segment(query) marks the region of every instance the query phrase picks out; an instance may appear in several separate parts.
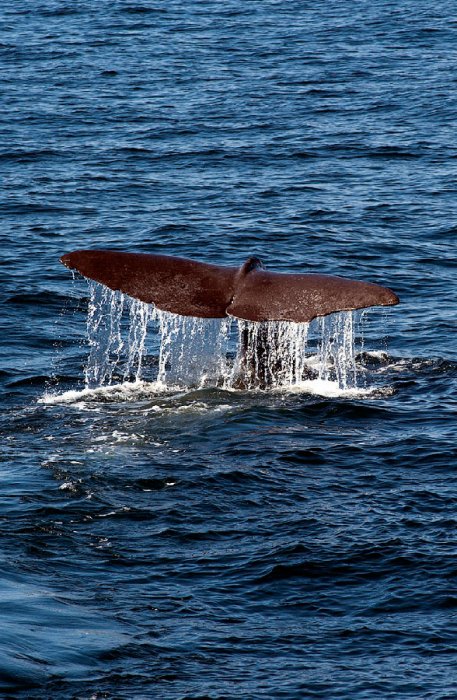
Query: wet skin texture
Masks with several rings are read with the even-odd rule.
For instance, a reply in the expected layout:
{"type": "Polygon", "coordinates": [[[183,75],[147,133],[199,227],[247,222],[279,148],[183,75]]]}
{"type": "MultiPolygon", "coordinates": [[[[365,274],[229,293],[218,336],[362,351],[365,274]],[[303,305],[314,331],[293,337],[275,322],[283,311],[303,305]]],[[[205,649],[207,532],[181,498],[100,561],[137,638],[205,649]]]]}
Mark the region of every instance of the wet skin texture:
{"type": "Polygon", "coordinates": [[[125,253],[112,251],[89,250],[72,252],[61,257],[61,261],[66,267],[76,270],[88,278],[147,303],[152,303],[162,310],[186,316],[217,318],[229,315],[251,321],[278,321],[309,322],[316,318],[340,311],[398,304],[400,299],[390,290],[379,285],[327,275],[279,274],[266,271],[258,258],[249,258],[239,269],[205,264],[186,259],[162,255],[125,253]]]}

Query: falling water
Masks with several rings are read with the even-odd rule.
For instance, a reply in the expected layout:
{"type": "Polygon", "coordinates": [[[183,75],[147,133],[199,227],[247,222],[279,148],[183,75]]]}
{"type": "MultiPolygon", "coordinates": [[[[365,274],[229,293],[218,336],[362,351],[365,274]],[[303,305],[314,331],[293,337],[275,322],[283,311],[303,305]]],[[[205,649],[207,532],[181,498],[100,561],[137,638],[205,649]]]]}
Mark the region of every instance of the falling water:
{"type": "Polygon", "coordinates": [[[320,330],[320,358],[318,372],[319,379],[326,381],[335,381],[341,389],[357,387],[357,375],[355,359],[354,324],[354,312],[341,312],[328,316],[319,318],[318,322],[320,330]]]}
{"type": "Polygon", "coordinates": [[[85,373],[86,386],[89,387],[110,384],[113,378],[113,374],[120,360],[124,344],[120,330],[125,301],[124,295],[90,281],[89,286],[90,295],[87,320],[87,333],[89,352],[85,373]]]}
{"type": "Polygon", "coordinates": [[[153,307],[97,284],[89,281],[90,298],[88,308],[87,331],[89,354],[85,372],[86,387],[106,386],[120,379],[124,380],[140,380],[145,352],[145,345],[149,321],[153,314],[153,307]]]}
{"type": "Polygon", "coordinates": [[[230,373],[228,358],[230,342],[231,319],[205,319],[193,317],[185,317],[161,311],[155,308],[154,317],[158,322],[161,341],[160,345],[159,366],[157,381],[164,386],[170,385],[187,386],[212,386],[216,383],[225,383],[230,373]]]}
{"type": "Polygon", "coordinates": [[[237,367],[237,375],[242,377],[243,384],[250,388],[261,386],[277,388],[296,385],[304,378],[309,376],[309,371],[306,364],[306,350],[310,323],[295,323],[284,321],[255,323],[241,320],[237,323],[239,327],[239,347],[237,367]]]}
{"type": "Polygon", "coordinates": [[[229,317],[222,319],[207,319],[180,316],[159,310],[155,307],[133,299],[94,283],[89,283],[90,297],[87,322],[89,353],[85,374],[86,386],[90,388],[109,385],[121,381],[136,381],[143,379],[157,382],[160,387],[219,386],[226,388],[289,388],[299,386],[303,380],[316,379],[333,382],[342,390],[357,387],[357,373],[355,359],[354,312],[342,312],[322,318],[310,324],[281,321],[255,323],[229,317]]]}

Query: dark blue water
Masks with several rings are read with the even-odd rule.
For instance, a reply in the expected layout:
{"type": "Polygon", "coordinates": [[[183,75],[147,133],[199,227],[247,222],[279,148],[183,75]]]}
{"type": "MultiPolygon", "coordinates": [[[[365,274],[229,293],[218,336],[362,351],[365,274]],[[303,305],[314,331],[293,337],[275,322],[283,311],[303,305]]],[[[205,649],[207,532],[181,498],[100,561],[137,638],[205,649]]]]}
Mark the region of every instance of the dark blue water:
{"type": "Polygon", "coordinates": [[[313,698],[362,700],[378,698],[450,699],[457,697],[456,254],[457,216],[457,16],[454,2],[247,1],[5,0],[0,8],[2,225],[0,378],[2,386],[0,528],[0,689],[5,698],[313,698]],[[83,389],[88,288],[59,264],[59,255],[79,247],[99,247],[187,256],[221,264],[241,264],[249,254],[259,255],[271,270],[334,273],[387,284],[402,297],[399,308],[369,312],[358,368],[378,390],[367,397],[313,393],[231,392],[208,388],[158,394],[106,395],[47,403],[41,399],[83,389]]]}

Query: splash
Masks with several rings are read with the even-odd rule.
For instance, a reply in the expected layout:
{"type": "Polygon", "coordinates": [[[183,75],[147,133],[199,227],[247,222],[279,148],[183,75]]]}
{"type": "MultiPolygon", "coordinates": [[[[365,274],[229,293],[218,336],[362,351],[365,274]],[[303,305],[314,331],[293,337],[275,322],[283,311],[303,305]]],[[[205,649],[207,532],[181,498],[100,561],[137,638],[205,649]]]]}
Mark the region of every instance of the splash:
{"type": "Polygon", "coordinates": [[[355,322],[356,312],[342,312],[316,320],[310,324],[281,321],[255,323],[229,317],[222,319],[206,319],[180,316],[166,312],[95,283],[89,283],[90,299],[88,308],[87,329],[89,352],[85,374],[86,389],[116,385],[123,382],[137,383],[148,380],[161,390],[195,387],[221,387],[225,389],[252,388],[295,389],[308,385],[314,381],[325,387],[330,384],[340,391],[357,389],[359,380],[356,364],[355,322]]]}

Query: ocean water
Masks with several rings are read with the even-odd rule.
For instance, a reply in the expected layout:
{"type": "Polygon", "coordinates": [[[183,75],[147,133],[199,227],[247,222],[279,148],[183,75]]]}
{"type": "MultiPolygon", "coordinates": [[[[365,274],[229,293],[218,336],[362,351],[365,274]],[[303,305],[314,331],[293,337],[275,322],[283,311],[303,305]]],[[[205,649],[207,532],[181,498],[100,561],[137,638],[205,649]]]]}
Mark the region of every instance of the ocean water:
{"type": "MultiPolygon", "coordinates": [[[[4,698],[123,699],[321,698],[328,700],[416,699],[449,700],[457,697],[457,449],[456,444],[457,14],[454,2],[373,1],[177,0],[3,0],[0,9],[0,168],[2,175],[0,382],[2,387],[0,526],[0,692],[4,698]],[[337,373],[321,343],[323,328],[310,329],[302,356],[315,372],[308,380],[266,390],[241,390],[213,379],[227,370],[210,359],[234,361],[236,336],[209,329],[210,344],[174,319],[164,319],[162,340],[153,322],[145,328],[140,306],[126,326],[122,348],[86,326],[92,290],[59,264],[59,255],[77,248],[103,248],[184,256],[234,266],[255,253],[270,270],[338,274],[388,285],[401,297],[400,307],[364,311],[353,323],[337,373]]],[[[116,324],[114,309],[100,303],[99,312],[116,324]]]]}

